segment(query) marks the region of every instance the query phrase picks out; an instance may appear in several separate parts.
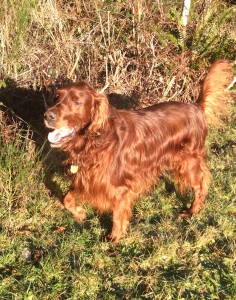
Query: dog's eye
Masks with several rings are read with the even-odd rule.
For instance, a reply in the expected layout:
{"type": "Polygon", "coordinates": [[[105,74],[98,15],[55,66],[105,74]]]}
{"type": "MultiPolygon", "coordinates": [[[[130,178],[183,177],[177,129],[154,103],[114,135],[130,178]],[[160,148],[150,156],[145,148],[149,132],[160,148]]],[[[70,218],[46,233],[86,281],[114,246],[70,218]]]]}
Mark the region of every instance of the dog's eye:
{"type": "Polygon", "coordinates": [[[55,95],[54,99],[54,103],[58,103],[60,101],[58,93],[57,95],[55,95]]]}
{"type": "Polygon", "coordinates": [[[78,101],[74,101],[74,103],[76,106],[80,106],[81,104],[81,102],[77,100],[78,101]]]}

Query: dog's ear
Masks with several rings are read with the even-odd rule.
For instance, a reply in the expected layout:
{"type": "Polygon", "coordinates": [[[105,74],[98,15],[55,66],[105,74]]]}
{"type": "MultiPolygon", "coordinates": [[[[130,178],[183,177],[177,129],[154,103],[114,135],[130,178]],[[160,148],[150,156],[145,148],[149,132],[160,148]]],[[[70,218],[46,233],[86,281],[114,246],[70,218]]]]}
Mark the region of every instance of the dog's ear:
{"type": "Polygon", "coordinates": [[[94,132],[98,132],[99,130],[103,128],[107,125],[108,117],[108,113],[109,103],[107,98],[104,94],[96,93],[95,97],[94,98],[94,105],[92,111],[92,117],[91,121],[92,121],[91,125],[89,126],[89,130],[94,132]]]}

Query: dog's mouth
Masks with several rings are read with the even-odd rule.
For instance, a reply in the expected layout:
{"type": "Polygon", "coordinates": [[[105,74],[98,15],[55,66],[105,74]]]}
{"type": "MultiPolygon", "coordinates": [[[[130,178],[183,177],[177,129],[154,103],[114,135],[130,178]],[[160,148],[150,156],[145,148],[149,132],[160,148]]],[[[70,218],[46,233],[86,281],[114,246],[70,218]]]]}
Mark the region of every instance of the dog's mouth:
{"type": "Polygon", "coordinates": [[[75,133],[75,128],[70,129],[64,128],[60,129],[55,129],[51,132],[48,135],[48,140],[50,143],[52,147],[59,147],[70,140],[74,135],[75,133]]]}

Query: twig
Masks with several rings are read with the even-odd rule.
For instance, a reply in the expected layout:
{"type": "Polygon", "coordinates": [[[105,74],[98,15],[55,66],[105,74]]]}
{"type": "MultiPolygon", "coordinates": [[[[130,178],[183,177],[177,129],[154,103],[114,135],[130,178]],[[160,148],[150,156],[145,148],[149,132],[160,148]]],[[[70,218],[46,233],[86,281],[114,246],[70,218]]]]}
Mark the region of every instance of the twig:
{"type": "Polygon", "coordinates": [[[76,60],[69,74],[69,79],[71,77],[77,66],[80,58],[81,56],[81,51],[80,49],[77,55],[76,60]]]}
{"type": "Polygon", "coordinates": [[[236,82],[236,76],[235,76],[232,81],[227,87],[226,90],[230,90],[234,85],[236,82]]]}
{"type": "Polygon", "coordinates": [[[168,85],[166,89],[163,94],[164,97],[166,97],[169,92],[174,84],[175,82],[176,76],[173,76],[168,85]]]}
{"type": "Polygon", "coordinates": [[[104,87],[98,92],[100,93],[104,93],[105,90],[109,87],[109,83],[106,83],[104,87]]]}

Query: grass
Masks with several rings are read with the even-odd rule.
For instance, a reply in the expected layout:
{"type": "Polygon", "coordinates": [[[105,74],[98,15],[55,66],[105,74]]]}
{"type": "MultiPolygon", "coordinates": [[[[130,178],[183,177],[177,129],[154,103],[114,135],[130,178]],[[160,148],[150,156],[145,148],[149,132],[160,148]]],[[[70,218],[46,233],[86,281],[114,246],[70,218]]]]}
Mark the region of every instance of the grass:
{"type": "Polygon", "coordinates": [[[111,216],[99,217],[89,206],[86,223],[80,226],[67,211],[62,208],[59,200],[69,185],[59,154],[48,149],[43,122],[43,95],[47,96],[61,83],[74,80],[87,80],[98,89],[108,86],[106,91],[120,101],[119,106],[139,107],[166,100],[190,102],[196,100],[199,94],[199,86],[211,62],[218,58],[235,59],[235,6],[229,1],[192,1],[189,21],[186,29],[181,26],[181,1],[158,1],[151,4],[146,1],[79,1],[2,0],[0,16],[0,38],[1,42],[0,61],[0,153],[0,299],[24,300],[131,299],[143,300],[194,299],[223,299],[230,300],[236,298],[235,249],[236,186],[235,177],[235,111],[225,125],[217,130],[211,130],[208,139],[208,164],[212,174],[212,182],[207,201],[201,214],[188,220],[178,219],[177,213],[185,202],[190,200],[191,195],[180,197],[171,184],[161,180],[151,193],[142,197],[135,207],[131,227],[126,237],[116,247],[104,238],[111,227],[111,216]]]}

